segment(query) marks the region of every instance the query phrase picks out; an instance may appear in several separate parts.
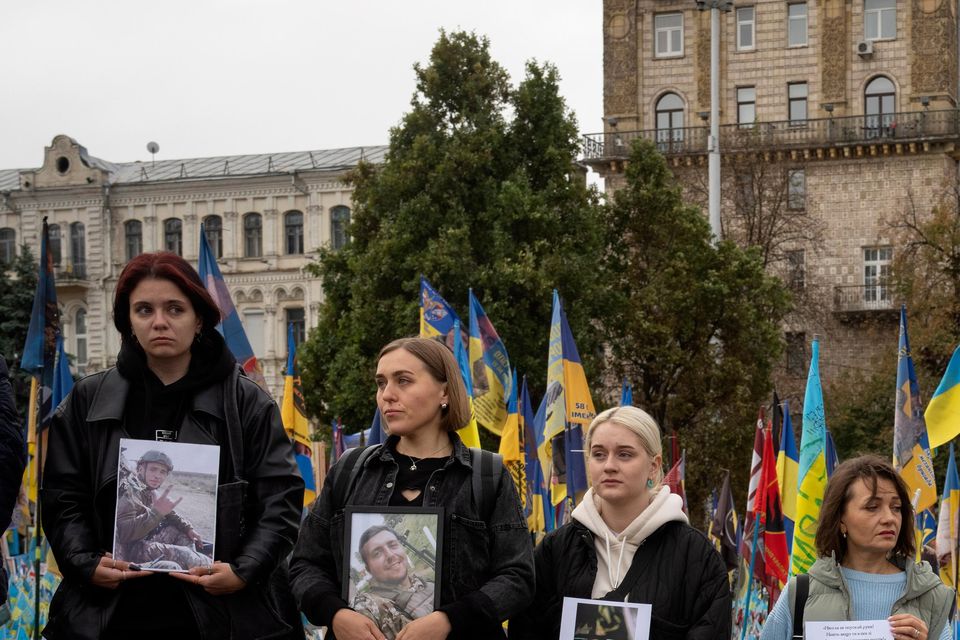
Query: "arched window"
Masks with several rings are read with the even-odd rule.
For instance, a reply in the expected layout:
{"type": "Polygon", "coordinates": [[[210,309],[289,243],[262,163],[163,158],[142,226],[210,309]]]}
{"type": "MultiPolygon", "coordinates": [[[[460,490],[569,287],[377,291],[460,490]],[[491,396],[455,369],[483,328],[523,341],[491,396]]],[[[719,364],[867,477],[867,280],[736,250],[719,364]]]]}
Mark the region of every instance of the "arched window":
{"type": "Polygon", "coordinates": [[[895,134],[895,87],[892,81],[884,76],[878,76],[867,84],[864,97],[865,128],[868,138],[891,137],[895,134]]]}
{"type": "Polygon", "coordinates": [[[676,152],[681,150],[684,134],[684,104],[681,98],[675,93],[666,93],[657,101],[656,110],[657,143],[661,153],[676,152]]]}
{"type": "Polygon", "coordinates": [[[142,222],[138,220],[130,220],[124,223],[125,243],[126,257],[128,262],[138,255],[142,253],[142,222]]]}
{"type": "Polygon", "coordinates": [[[182,256],[182,221],[177,218],[170,218],[165,220],[163,224],[164,228],[164,249],[182,256]]]}
{"type": "Polygon", "coordinates": [[[342,249],[349,241],[349,237],[347,234],[347,227],[350,221],[350,209],[342,205],[338,205],[331,208],[331,245],[333,249],[342,249]]]}
{"type": "Polygon", "coordinates": [[[75,318],[75,352],[77,371],[78,375],[84,375],[87,362],[87,329],[86,325],[87,311],[81,308],[76,311],[75,318]]]}
{"type": "Polygon", "coordinates": [[[59,225],[55,224],[50,224],[48,227],[48,253],[54,265],[59,266],[62,264],[61,230],[59,225]]]}
{"type": "Polygon", "coordinates": [[[258,213],[252,212],[244,215],[243,219],[244,233],[244,257],[262,257],[262,216],[258,213]]]}
{"type": "Polygon", "coordinates": [[[216,214],[204,217],[203,221],[204,231],[206,239],[215,259],[221,258],[223,254],[222,229],[222,218],[216,214]]]}
{"type": "Polygon", "coordinates": [[[70,242],[72,265],[72,272],[74,277],[83,279],[86,278],[85,239],[85,227],[83,223],[79,222],[70,223],[70,242]]]}
{"type": "Polygon", "coordinates": [[[291,210],[284,214],[285,241],[286,253],[290,255],[300,254],[304,253],[304,237],[303,216],[302,212],[295,210],[291,210]]]}
{"type": "Polygon", "coordinates": [[[11,228],[2,228],[0,231],[0,264],[11,265],[15,259],[16,255],[15,230],[11,228]]]}

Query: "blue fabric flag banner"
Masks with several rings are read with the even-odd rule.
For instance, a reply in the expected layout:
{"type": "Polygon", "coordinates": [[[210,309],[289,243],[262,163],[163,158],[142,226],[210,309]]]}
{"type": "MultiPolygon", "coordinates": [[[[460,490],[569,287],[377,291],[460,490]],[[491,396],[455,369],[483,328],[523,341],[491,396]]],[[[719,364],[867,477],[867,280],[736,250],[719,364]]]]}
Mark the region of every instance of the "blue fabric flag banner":
{"type": "Polygon", "coordinates": [[[469,336],[468,355],[472,373],[473,388],[469,390],[472,394],[475,414],[478,423],[497,435],[501,435],[508,416],[507,404],[512,392],[512,382],[510,360],[504,345],[480,303],[470,288],[469,293],[469,336]]]}
{"type": "Polygon", "coordinates": [[[430,284],[425,277],[421,276],[420,283],[420,325],[419,336],[427,338],[438,336],[443,336],[445,342],[450,349],[454,348],[453,334],[454,324],[460,322],[459,317],[444,299],[430,284]]]}
{"type": "Polygon", "coordinates": [[[620,402],[620,406],[633,406],[632,390],[632,386],[624,378],[622,385],[621,397],[620,402]]]}
{"type": "Polygon", "coordinates": [[[386,435],[382,427],[381,415],[379,409],[377,408],[371,423],[371,427],[368,429],[369,435],[366,440],[367,445],[383,444],[386,440],[386,435]]]}
{"type": "Polygon", "coordinates": [[[241,365],[248,376],[263,388],[268,389],[259,364],[244,329],[221,272],[207,241],[202,223],[200,229],[200,244],[198,266],[198,272],[205,287],[220,309],[221,321],[217,328],[221,332],[230,351],[241,365]]]}
{"type": "Polygon", "coordinates": [[[28,331],[23,350],[20,367],[38,380],[37,402],[39,407],[39,423],[35,414],[29,416],[32,425],[31,433],[43,430],[47,427],[57,405],[53,403],[53,391],[57,350],[57,342],[60,335],[59,310],[56,292],[53,260],[48,250],[49,231],[47,221],[44,217],[42,227],[38,278],[28,331]]]}

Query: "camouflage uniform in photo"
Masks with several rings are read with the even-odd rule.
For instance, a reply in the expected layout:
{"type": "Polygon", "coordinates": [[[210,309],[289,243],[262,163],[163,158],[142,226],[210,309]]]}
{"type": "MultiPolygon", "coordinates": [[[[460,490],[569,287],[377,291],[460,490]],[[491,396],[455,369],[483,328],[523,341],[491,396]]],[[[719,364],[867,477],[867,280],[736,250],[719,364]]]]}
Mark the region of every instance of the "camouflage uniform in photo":
{"type": "Polygon", "coordinates": [[[194,527],[173,510],[164,517],[152,508],[155,497],[155,491],[146,486],[135,473],[128,473],[120,482],[117,512],[116,538],[120,559],[158,569],[186,570],[198,566],[207,566],[212,564],[211,558],[198,552],[194,541],[187,535],[194,527]]]}
{"type": "Polygon", "coordinates": [[[372,580],[356,593],[353,603],[353,609],[372,619],[388,640],[393,640],[403,627],[415,619],[425,616],[434,611],[435,585],[416,576],[410,575],[411,588],[405,589],[372,580]]]}

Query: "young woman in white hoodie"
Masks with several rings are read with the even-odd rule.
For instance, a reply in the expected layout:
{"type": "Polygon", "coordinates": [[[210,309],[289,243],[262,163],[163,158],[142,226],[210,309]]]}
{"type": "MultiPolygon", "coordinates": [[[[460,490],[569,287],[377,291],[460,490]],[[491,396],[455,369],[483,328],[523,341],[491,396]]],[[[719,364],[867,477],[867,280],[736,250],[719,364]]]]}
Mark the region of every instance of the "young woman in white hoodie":
{"type": "Polygon", "coordinates": [[[648,603],[652,605],[651,639],[660,640],[728,640],[730,635],[731,597],[725,564],[704,535],[690,526],[682,508],[682,499],[663,485],[661,431],[651,416],[637,407],[613,407],[597,416],[588,429],[585,445],[586,464],[591,487],[572,514],[572,521],[547,535],[535,550],[536,592],[534,602],[523,614],[509,621],[510,640],[558,638],[563,597],[572,597],[648,603]]]}

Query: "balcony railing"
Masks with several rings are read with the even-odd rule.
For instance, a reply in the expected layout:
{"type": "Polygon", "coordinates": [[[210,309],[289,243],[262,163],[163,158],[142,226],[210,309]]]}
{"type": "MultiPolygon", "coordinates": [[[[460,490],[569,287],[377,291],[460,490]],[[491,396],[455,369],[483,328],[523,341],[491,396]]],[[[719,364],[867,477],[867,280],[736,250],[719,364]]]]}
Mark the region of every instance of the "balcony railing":
{"type": "MultiPolygon", "coordinates": [[[[924,110],[878,115],[867,115],[836,117],[791,121],[759,122],[748,125],[732,124],[720,126],[720,148],[722,152],[773,149],[796,149],[829,146],[936,141],[960,137],[960,110],[924,110]]],[[[663,130],[612,131],[603,133],[585,134],[582,141],[583,159],[587,161],[628,157],[633,140],[641,138],[653,141],[664,155],[706,154],[709,127],[700,126],[663,130]]]]}
{"type": "Polygon", "coordinates": [[[74,263],[65,263],[61,265],[57,265],[55,269],[55,274],[58,281],[63,280],[85,280],[87,276],[86,262],[76,262],[74,263]]]}
{"type": "Polygon", "coordinates": [[[839,285],[834,287],[834,311],[842,313],[880,311],[895,310],[898,306],[894,298],[894,291],[891,286],[884,284],[871,284],[869,285],[839,285]]]}

